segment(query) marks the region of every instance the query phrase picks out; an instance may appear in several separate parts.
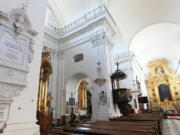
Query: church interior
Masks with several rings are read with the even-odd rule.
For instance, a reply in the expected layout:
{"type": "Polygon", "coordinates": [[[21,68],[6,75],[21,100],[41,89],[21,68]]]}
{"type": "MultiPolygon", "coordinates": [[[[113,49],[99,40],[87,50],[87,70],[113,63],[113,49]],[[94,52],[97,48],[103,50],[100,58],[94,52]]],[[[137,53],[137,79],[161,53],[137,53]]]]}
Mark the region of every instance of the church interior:
{"type": "Polygon", "coordinates": [[[178,0],[67,0],[0,0],[0,135],[93,135],[176,135],[180,134],[180,29],[180,1],[178,0]]]}

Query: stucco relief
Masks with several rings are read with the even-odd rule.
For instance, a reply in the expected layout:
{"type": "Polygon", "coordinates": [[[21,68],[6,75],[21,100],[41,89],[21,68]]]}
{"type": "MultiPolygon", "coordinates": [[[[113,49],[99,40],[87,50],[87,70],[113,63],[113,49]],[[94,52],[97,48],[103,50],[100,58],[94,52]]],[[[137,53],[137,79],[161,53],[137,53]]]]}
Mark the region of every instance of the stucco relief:
{"type": "Polygon", "coordinates": [[[15,9],[11,11],[11,12],[7,14],[1,11],[0,12],[0,77],[0,125],[2,122],[2,124],[8,120],[8,116],[10,105],[13,100],[14,97],[19,95],[24,88],[25,88],[27,84],[26,79],[28,71],[28,63],[32,62],[33,56],[33,48],[34,42],[33,38],[38,34],[32,28],[29,19],[26,14],[26,11],[22,8],[20,9],[15,9]]]}

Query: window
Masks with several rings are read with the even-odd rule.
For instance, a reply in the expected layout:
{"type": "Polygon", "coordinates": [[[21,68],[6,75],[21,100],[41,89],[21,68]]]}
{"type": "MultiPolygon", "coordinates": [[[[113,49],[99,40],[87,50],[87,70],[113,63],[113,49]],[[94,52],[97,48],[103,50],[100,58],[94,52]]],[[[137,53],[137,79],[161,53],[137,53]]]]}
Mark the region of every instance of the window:
{"type": "Polygon", "coordinates": [[[76,63],[82,61],[83,61],[84,58],[83,54],[78,54],[74,56],[74,62],[76,63]]]}

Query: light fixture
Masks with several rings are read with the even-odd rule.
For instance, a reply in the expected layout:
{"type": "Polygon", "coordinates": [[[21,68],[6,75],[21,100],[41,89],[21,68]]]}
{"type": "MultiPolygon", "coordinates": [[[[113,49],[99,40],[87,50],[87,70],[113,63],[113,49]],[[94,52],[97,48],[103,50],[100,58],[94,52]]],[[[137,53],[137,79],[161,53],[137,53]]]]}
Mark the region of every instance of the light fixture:
{"type": "Polygon", "coordinates": [[[99,53],[99,47],[102,43],[103,44],[104,37],[104,33],[103,32],[101,36],[101,32],[99,36],[97,32],[96,33],[96,38],[95,36],[96,41],[94,43],[98,48],[98,55],[97,70],[97,77],[94,81],[94,83],[101,87],[102,86],[106,83],[106,79],[103,77],[101,64],[100,60],[99,56],[100,58],[99,53]]]}
{"type": "Polygon", "coordinates": [[[101,87],[102,86],[105,84],[106,80],[103,76],[102,71],[101,63],[99,60],[97,63],[97,77],[94,81],[94,83],[95,83],[99,86],[101,87]]]}

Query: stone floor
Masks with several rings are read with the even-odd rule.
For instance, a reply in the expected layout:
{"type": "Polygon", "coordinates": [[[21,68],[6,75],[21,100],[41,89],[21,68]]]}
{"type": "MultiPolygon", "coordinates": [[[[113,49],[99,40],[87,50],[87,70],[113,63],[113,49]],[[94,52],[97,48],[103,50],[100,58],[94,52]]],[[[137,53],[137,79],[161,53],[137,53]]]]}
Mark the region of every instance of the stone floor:
{"type": "Polygon", "coordinates": [[[180,119],[164,119],[164,125],[163,130],[164,128],[163,135],[180,135],[180,119]]]}

